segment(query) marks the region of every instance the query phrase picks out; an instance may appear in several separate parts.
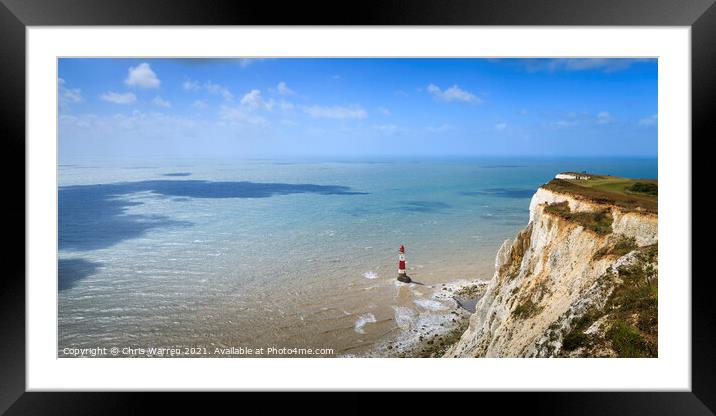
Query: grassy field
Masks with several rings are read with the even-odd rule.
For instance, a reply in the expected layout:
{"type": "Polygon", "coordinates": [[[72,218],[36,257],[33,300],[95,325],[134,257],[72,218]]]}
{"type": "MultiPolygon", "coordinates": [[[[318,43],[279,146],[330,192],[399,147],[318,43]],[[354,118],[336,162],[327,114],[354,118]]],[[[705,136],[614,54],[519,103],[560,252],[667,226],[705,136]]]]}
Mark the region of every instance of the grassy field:
{"type": "Polygon", "coordinates": [[[644,211],[658,213],[658,181],[651,179],[635,179],[602,175],[586,174],[590,178],[585,180],[575,180],[553,179],[543,187],[556,192],[581,196],[598,202],[616,205],[627,210],[644,211]]]}

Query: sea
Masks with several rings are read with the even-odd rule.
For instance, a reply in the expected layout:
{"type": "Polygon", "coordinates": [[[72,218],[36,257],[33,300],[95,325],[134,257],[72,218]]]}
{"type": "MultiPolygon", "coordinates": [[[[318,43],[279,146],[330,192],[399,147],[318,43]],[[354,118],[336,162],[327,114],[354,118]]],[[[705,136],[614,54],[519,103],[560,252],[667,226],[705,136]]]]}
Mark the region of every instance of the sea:
{"type": "Polygon", "coordinates": [[[564,170],[643,178],[657,178],[657,158],[447,158],[279,159],[83,161],[58,165],[58,357],[65,357],[68,348],[184,348],[199,356],[213,356],[218,347],[243,351],[274,348],[283,353],[323,357],[380,356],[387,345],[419,326],[438,325],[452,306],[434,296],[446,283],[490,280],[498,247],[528,223],[530,199],[537,188],[564,170]],[[418,284],[403,284],[396,281],[399,245],[405,245],[408,275],[418,284]]]}

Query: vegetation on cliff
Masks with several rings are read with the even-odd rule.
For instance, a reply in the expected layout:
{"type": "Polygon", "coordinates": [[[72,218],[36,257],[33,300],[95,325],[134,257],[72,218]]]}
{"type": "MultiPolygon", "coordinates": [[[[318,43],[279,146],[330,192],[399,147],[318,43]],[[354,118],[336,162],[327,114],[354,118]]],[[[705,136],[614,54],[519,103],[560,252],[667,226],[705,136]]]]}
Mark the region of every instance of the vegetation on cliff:
{"type": "Polygon", "coordinates": [[[609,244],[605,246],[596,253],[593,260],[599,260],[606,257],[611,257],[618,258],[638,248],[634,237],[628,237],[621,235],[613,239],[609,244]]]}
{"type": "Polygon", "coordinates": [[[653,357],[658,356],[658,244],[635,249],[632,260],[608,272],[601,278],[614,285],[613,289],[603,308],[592,307],[579,317],[573,320],[570,330],[563,337],[561,356],[582,356],[653,357]]]}
{"type": "Polygon", "coordinates": [[[601,235],[606,235],[611,233],[612,229],[611,225],[613,220],[610,212],[607,208],[592,212],[572,212],[566,200],[559,203],[547,204],[544,209],[545,212],[557,215],[564,219],[575,222],[581,225],[585,228],[601,235]]]}
{"type": "Polygon", "coordinates": [[[658,181],[649,179],[635,179],[611,176],[589,174],[589,179],[553,179],[542,187],[554,192],[572,195],[578,198],[583,198],[598,203],[617,206],[626,211],[642,211],[653,213],[658,213],[658,181]]]}
{"type": "Polygon", "coordinates": [[[636,182],[632,185],[625,189],[630,192],[646,194],[654,196],[658,196],[658,185],[655,183],[636,182]]]}

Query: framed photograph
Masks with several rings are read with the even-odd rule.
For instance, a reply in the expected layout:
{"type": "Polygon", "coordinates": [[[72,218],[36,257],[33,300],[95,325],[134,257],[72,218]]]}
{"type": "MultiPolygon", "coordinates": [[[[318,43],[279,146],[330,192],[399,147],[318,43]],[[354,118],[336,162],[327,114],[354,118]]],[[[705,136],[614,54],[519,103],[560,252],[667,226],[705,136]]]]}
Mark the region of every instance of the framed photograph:
{"type": "Polygon", "coordinates": [[[107,413],[103,400],[84,401],[70,392],[100,392],[122,414],[137,406],[131,391],[404,391],[538,392],[553,397],[536,403],[510,399],[509,410],[546,412],[572,414],[714,414],[714,348],[708,282],[692,278],[692,140],[709,126],[716,60],[716,10],[711,1],[577,4],[573,2],[464,2],[366,5],[353,16],[316,17],[317,5],[291,6],[280,12],[253,4],[144,3],[1,0],[2,73],[7,89],[1,113],[7,145],[8,226],[13,237],[6,256],[10,271],[2,282],[1,413],[107,413]]]}

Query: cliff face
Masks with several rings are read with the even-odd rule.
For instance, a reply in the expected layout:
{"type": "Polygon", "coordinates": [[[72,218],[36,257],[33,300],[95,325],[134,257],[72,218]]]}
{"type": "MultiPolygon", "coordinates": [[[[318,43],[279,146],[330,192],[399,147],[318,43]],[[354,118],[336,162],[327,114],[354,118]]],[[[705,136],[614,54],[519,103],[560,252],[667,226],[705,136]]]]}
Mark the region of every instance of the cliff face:
{"type": "Polygon", "coordinates": [[[469,326],[458,342],[447,351],[446,356],[461,357],[609,356],[650,355],[649,351],[655,350],[656,317],[645,323],[618,299],[627,290],[638,290],[645,302],[656,301],[656,270],[657,214],[624,209],[571,194],[554,192],[541,187],[531,199],[529,224],[519,233],[514,241],[505,240],[496,257],[495,273],[469,322],[469,326]],[[637,334],[626,348],[620,342],[620,325],[625,325],[624,332],[637,334]]]}

